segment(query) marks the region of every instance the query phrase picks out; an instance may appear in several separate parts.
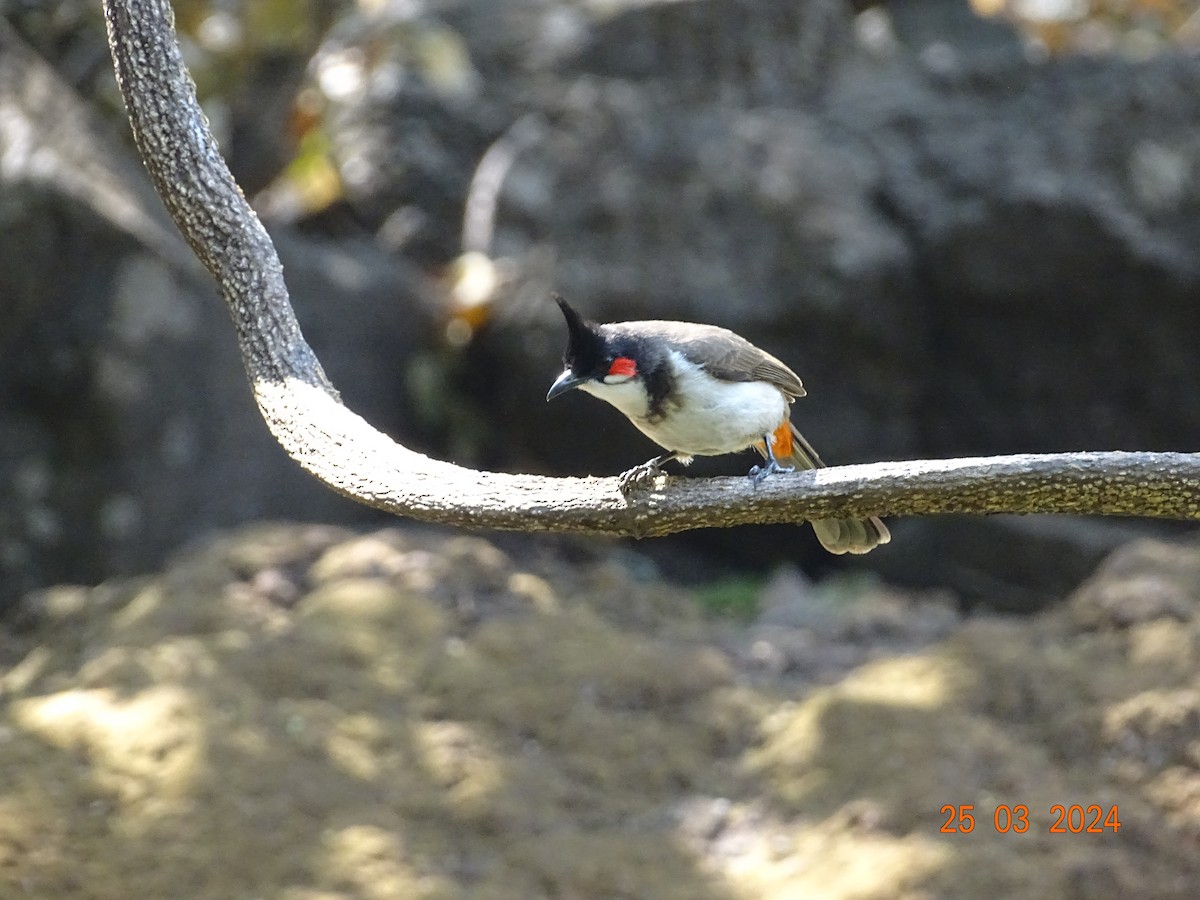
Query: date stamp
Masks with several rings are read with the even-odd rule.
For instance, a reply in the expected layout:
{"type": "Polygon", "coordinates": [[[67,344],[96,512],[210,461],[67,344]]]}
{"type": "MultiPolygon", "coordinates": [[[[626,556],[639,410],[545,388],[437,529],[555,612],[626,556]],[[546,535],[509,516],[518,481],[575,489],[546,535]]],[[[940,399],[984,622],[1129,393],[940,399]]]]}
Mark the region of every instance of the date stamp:
{"type": "MultiPolygon", "coordinates": [[[[1038,820],[1043,820],[1051,834],[1092,834],[1117,833],[1120,827],[1118,807],[1113,805],[1106,808],[1100,805],[1060,804],[1051,805],[1047,814],[1031,813],[1029,806],[1024,804],[999,804],[991,809],[992,826],[997,833],[1025,833],[1036,827],[1038,820]]],[[[977,828],[977,818],[986,816],[987,811],[982,809],[977,813],[974,804],[944,804],[939,812],[945,818],[939,831],[945,834],[969,834],[977,828]]]]}

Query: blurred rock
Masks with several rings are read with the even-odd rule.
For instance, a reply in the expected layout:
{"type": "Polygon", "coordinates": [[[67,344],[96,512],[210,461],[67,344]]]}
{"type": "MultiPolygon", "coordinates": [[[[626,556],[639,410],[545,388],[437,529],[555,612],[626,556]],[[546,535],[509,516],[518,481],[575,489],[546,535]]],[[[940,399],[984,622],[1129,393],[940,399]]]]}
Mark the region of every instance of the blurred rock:
{"type": "Polygon", "coordinates": [[[1160,619],[1120,629],[1080,629],[1064,605],[1038,616],[978,616],[942,625],[936,637],[921,624],[935,600],[834,583],[849,620],[887,621],[887,629],[852,627],[821,637],[831,665],[814,685],[805,670],[770,670],[721,646],[743,642],[761,626],[706,620],[688,593],[627,566],[631,556],[607,544],[511,534],[506,544],[412,525],[357,535],[328,526],[272,525],[221,533],[174,556],[160,574],[31,597],[23,632],[0,631],[0,770],[8,778],[0,827],[0,896],[53,899],[178,896],[297,898],[643,898],[647,900],[970,897],[1192,900],[1200,874],[1200,691],[1197,687],[1197,620],[1160,619]],[[973,807],[972,834],[939,834],[959,805],[973,807]],[[999,831],[1020,807],[1026,808],[1027,832],[999,831]],[[886,632],[927,638],[889,647],[886,632]]]}
{"type": "MultiPolygon", "coordinates": [[[[14,333],[0,387],[9,400],[0,411],[0,428],[7,436],[1,474],[10,499],[3,513],[5,590],[15,593],[54,580],[94,581],[111,574],[141,571],[178,545],[221,524],[303,514],[340,522],[374,522],[380,515],[339,497],[304,473],[279,448],[255,408],[225,310],[209,284],[170,271],[162,261],[134,249],[118,232],[93,232],[86,246],[106,263],[88,268],[88,291],[46,274],[46,281],[61,284],[63,294],[39,296],[42,317],[14,333]],[[95,279],[107,267],[107,281],[95,279]]],[[[297,310],[325,366],[353,407],[380,427],[417,446],[424,442],[414,429],[413,398],[395,376],[413,357],[412,349],[429,323],[416,302],[414,276],[370,247],[333,247],[276,235],[297,310]]],[[[68,224],[57,245],[63,250],[80,238],[68,224]]]]}
{"type": "MultiPolygon", "coordinates": [[[[1189,337],[1200,329],[1200,272],[1194,254],[1200,148],[1190,137],[1200,109],[1200,59],[1168,54],[1135,64],[1110,58],[1029,62],[1018,39],[1000,40],[1003,26],[961,15],[961,4],[925,4],[906,9],[890,52],[846,52],[826,71],[821,92],[787,106],[733,106],[660,78],[635,82],[593,71],[559,102],[553,133],[517,161],[502,198],[497,252],[517,256],[536,241],[552,241],[560,261],[555,284],[596,320],[666,317],[713,322],[732,327],[793,364],[811,392],[795,408],[795,420],[831,462],[1090,448],[1171,449],[1191,447],[1200,428],[1200,400],[1190,387],[1200,375],[1189,337]],[[954,65],[936,64],[923,37],[954,6],[954,65]],[[910,20],[927,16],[924,32],[910,20]]],[[[488,403],[516,425],[506,451],[569,473],[616,473],[655,452],[618,415],[582,397],[539,412],[540,385],[553,370],[563,327],[550,306],[500,321],[478,356],[488,368],[509,371],[511,383],[492,385],[488,403]]],[[[1052,591],[1026,552],[1036,529],[973,522],[972,580],[959,580],[954,556],[934,550],[965,542],[956,522],[934,519],[864,561],[927,584],[946,580],[973,597],[988,596],[987,583],[1014,583],[1013,606],[1036,605],[1052,591]],[[913,552],[931,565],[908,565],[902,557],[913,552]]],[[[796,558],[797,545],[783,529],[709,542],[740,558],[796,558]]],[[[1054,589],[1066,588],[1099,558],[1087,537],[1055,541],[1049,565],[1066,567],[1054,589]]],[[[695,474],[741,472],[743,463],[727,460],[696,466],[695,474]]]]}
{"type": "Polygon", "coordinates": [[[833,576],[815,586],[791,567],[782,567],[761,590],[760,614],[736,642],[734,652],[747,668],[779,677],[786,675],[814,683],[828,683],[844,676],[849,670],[883,654],[911,652],[949,635],[961,622],[957,599],[947,592],[933,592],[923,595],[908,594],[875,584],[869,577],[833,576]]]}
{"type": "Polygon", "coordinates": [[[811,0],[801,3],[784,0],[696,0],[680,4],[655,2],[633,3],[594,24],[584,47],[568,64],[572,69],[610,79],[624,79],[665,86],[671,95],[688,103],[717,101],[744,106],[790,105],[822,90],[832,67],[850,51],[850,31],[844,3],[839,0],[811,0]]]}
{"type": "MultiPolygon", "coordinates": [[[[178,236],[136,162],[49,68],[0,23],[0,290],[6,301],[0,311],[0,495],[0,605],[35,587],[62,581],[90,581],[149,568],[176,546],[216,526],[266,517],[306,515],[340,521],[372,521],[378,515],[340,499],[306,475],[278,449],[255,408],[228,320],[210,280],[178,236]]],[[[420,435],[401,426],[416,419],[403,379],[415,346],[431,346],[432,312],[421,300],[422,282],[413,272],[369,243],[346,241],[337,246],[279,233],[277,239],[301,321],[348,402],[383,429],[420,444],[420,435]]]]}
{"type": "Polygon", "coordinates": [[[984,517],[950,516],[892,522],[894,541],[906,552],[881,554],[872,566],[889,581],[905,584],[928,584],[928,572],[937,571],[943,583],[954,587],[970,606],[978,603],[997,611],[1026,612],[1040,608],[1048,599],[1069,593],[1111,553],[1139,537],[1153,535],[1165,538],[1187,531],[1181,524],[1094,517],[993,515],[984,517]]]}
{"type": "Polygon", "coordinates": [[[1144,540],[1124,546],[1110,556],[1091,578],[1076,591],[1071,600],[1071,611],[1074,619],[1080,626],[1088,628],[1128,628],[1162,618],[1170,618],[1185,622],[1195,619],[1200,611],[1200,549],[1194,545],[1144,540]]]}
{"type": "MultiPolygon", "coordinates": [[[[289,279],[311,340],[350,405],[387,430],[443,457],[504,470],[616,474],[656,452],[614,411],[584,396],[543,404],[565,338],[547,294],[555,286],[595,319],[673,317],[727,324],[794,365],[811,393],[795,406],[795,420],[830,462],[1080,449],[1184,449],[1200,431],[1200,363],[1190,340],[1200,329],[1196,243],[1200,58],[1165,54],[1137,63],[1110,57],[1031,60],[1016,32],[955,2],[875,5],[707,0],[580,5],[539,0],[340,7],[308,70],[346,195],[336,211],[301,222],[305,239],[278,230],[289,279]],[[445,349],[423,280],[380,247],[434,271],[458,254],[466,195],[481,158],[521,120],[540,123],[502,172],[491,253],[515,273],[461,354],[445,349]]],[[[0,122],[3,154],[0,265],[4,327],[3,485],[18,502],[2,515],[0,559],[29,588],[59,566],[60,577],[87,578],[152,562],[164,547],[217,523],[295,508],[336,517],[368,515],[323,492],[280,457],[249,405],[224,316],[128,156],[85,115],[71,88],[6,31],[1,34],[0,122]]],[[[948,584],[968,599],[1030,609],[1074,583],[1139,524],[1003,519],[897,521],[895,542],[862,560],[830,562],[804,531],[788,527],[699,534],[661,543],[663,558],[699,549],[706,565],[866,565],[911,584],[948,584]]],[[[244,170],[262,183],[285,151],[260,134],[244,170]]],[[[251,79],[299,80],[299,64],[266,57],[247,67],[251,79]]],[[[53,57],[60,25],[25,9],[21,21],[53,57]]],[[[286,119],[288,85],[279,83],[263,103],[262,122],[286,119]]],[[[699,461],[691,474],[742,473],[750,460],[699,461]]],[[[82,69],[80,43],[62,46],[62,71],[82,69]]],[[[79,33],[86,14],[72,3],[65,33],[79,33]]],[[[256,104],[238,95],[230,114],[252,117],[256,104]]]]}

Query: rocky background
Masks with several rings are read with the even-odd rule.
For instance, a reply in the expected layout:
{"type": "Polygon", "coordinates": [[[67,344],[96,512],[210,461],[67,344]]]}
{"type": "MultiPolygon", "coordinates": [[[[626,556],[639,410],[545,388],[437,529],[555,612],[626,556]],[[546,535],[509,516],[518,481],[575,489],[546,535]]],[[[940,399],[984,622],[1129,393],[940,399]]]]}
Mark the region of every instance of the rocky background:
{"type": "MultiPolygon", "coordinates": [[[[351,407],[403,441],[469,465],[557,473],[619,473],[654,450],[612,411],[583,397],[543,404],[563,344],[563,326],[546,295],[557,288],[595,318],[675,317],[730,325],[792,363],[810,387],[795,416],[828,460],[853,461],[1081,449],[1190,449],[1200,431],[1196,230],[1200,69],[1187,10],[1064,6],[1059,21],[1013,21],[998,4],[951,1],[854,6],[834,0],[704,0],[602,4],[545,0],[368,5],[180,3],[179,20],[199,86],[233,167],[275,234],[306,334],[351,407]]],[[[271,516],[358,523],[380,520],[312,484],[274,447],[253,410],[219,303],[164,216],[130,150],[94,3],[0,4],[0,230],[0,448],[0,556],[7,599],[40,585],[148,570],[182,541],[219,526],[271,516]]],[[[1134,530],[1126,523],[997,518],[895,522],[896,543],[863,562],[896,582],[954,589],[992,605],[1027,609],[1069,588],[1134,530]]],[[[831,564],[804,532],[780,527],[694,535],[652,546],[664,563],[699,548],[717,568],[799,561],[813,572],[831,564]]],[[[738,472],[749,462],[727,458],[695,467],[697,474],[738,472]]]]}
{"type": "MultiPolygon", "coordinates": [[[[130,147],[94,2],[0,3],[0,602],[7,610],[0,645],[0,882],[5,896],[320,898],[1195,897],[1199,891],[1198,565],[1190,528],[1159,523],[1014,517],[893,521],[892,545],[852,562],[825,557],[804,528],[746,528],[633,544],[439,532],[396,525],[319,487],[280,452],[257,417],[221,302],[162,211],[130,147]],[[1119,808],[1120,830],[1051,834],[1053,803],[1119,808]],[[998,834],[993,810],[1029,805],[1030,832],[998,834]],[[945,804],[976,806],[973,833],[942,833],[945,804]],[[323,524],[213,531],[275,518],[323,524]]],[[[229,162],[274,235],[305,332],[349,406],[409,445],[465,464],[516,471],[615,474],[654,452],[616,413],[584,396],[543,403],[564,342],[552,289],[598,319],[669,317],[727,324],[792,363],[810,388],[795,418],[831,462],[1082,449],[1191,449],[1200,431],[1199,307],[1200,21],[1187,5],[927,0],[889,5],[821,0],[429,0],[423,3],[185,3],[175,7],[188,58],[229,162]]],[[[698,463],[693,474],[741,472],[750,459],[698,463]]]]}

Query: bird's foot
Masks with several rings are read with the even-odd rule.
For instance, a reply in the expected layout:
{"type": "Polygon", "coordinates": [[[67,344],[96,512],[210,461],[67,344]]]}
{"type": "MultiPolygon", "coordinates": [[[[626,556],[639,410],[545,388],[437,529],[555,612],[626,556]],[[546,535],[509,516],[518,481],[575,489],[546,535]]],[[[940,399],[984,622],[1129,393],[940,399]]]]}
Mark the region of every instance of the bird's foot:
{"type": "Polygon", "coordinates": [[[773,474],[787,474],[795,471],[795,467],[789,466],[781,466],[774,458],[770,458],[764,466],[755,465],[751,468],[747,476],[752,479],[755,489],[768,477],[773,474]]]}
{"type": "Polygon", "coordinates": [[[618,478],[618,487],[622,494],[626,495],[636,490],[650,487],[659,475],[665,474],[658,460],[654,459],[633,468],[621,474],[618,478]]]}

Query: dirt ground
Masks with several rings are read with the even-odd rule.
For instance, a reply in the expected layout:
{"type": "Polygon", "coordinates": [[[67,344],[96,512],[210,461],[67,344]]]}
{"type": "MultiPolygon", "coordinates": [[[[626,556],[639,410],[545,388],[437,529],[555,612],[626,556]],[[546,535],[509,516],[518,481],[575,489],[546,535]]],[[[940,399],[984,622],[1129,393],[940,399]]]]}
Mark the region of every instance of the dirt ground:
{"type": "Polygon", "coordinates": [[[759,611],[743,621],[704,615],[704,597],[660,581],[645,560],[612,544],[533,541],[517,555],[485,539],[401,527],[363,536],[319,526],[267,526],[221,536],[179,555],[160,576],[87,588],[62,587],[31,597],[0,639],[0,897],[387,900],[391,898],[739,900],[746,898],[1193,898],[1200,895],[1200,546],[1143,542],[1125,547],[1055,610],[1033,618],[960,617],[951,596],[907,594],[858,578],[815,585],[785,569],[762,584],[725,586],[759,611]]]}

